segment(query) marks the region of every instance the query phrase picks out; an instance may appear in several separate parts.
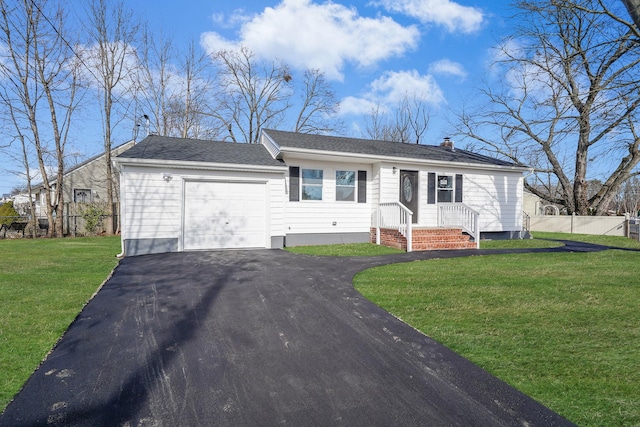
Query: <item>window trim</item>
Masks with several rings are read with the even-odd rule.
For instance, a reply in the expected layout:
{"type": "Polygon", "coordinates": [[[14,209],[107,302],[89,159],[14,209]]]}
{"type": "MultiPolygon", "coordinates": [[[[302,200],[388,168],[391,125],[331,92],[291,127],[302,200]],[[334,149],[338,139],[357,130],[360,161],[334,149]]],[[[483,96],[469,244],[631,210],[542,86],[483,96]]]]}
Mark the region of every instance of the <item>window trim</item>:
{"type": "Polygon", "coordinates": [[[324,169],[300,168],[300,200],[303,201],[318,202],[323,201],[324,197],[323,191],[324,185],[324,169]],[[304,171],[319,171],[321,176],[319,184],[315,183],[312,184],[310,183],[305,184],[304,171]],[[320,189],[320,199],[304,198],[305,193],[304,191],[305,187],[314,187],[320,189]]]}
{"type": "Polygon", "coordinates": [[[348,202],[355,203],[358,199],[357,195],[358,179],[357,170],[339,170],[335,169],[335,198],[336,202],[348,202]],[[338,173],[344,173],[353,173],[353,183],[350,185],[342,185],[338,184],[338,173]],[[338,188],[348,188],[352,190],[352,195],[351,199],[338,199],[338,188]]]}
{"type": "MultiPolygon", "coordinates": [[[[436,180],[436,197],[437,203],[452,203],[454,199],[454,193],[455,179],[454,175],[442,173],[437,175],[436,180]],[[448,192],[449,200],[445,201],[440,200],[441,192],[445,192],[444,191],[448,192]],[[447,184],[449,184],[449,187],[441,187],[440,182],[442,178],[447,178],[447,184]]],[[[442,193],[443,195],[446,193],[442,193]]]]}
{"type": "Polygon", "coordinates": [[[428,181],[427,204],[445,203],[463,203],[464,201],[463,197],[464,193],[464,175],[462,174],[428,172],[428,181]],[[447,176],[452,177],[452,193],[451,202],[443,202],[438,199],[438,192],[440,191],[437,180],[442,176],[447,176]]]}

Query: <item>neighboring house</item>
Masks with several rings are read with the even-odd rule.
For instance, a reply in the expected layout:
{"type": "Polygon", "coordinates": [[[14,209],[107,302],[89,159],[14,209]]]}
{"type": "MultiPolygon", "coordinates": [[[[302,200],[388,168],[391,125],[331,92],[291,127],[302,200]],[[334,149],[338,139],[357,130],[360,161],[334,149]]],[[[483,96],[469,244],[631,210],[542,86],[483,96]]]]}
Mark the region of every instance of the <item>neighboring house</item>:
{"type": "MultiPolygon", "coordinates": [[[[64,171],[63,186],[63,195],[65,203],[80,203],[103,202],[107,202],[107,177],[105,157],[105,153],[102,153],[76,165],[64,171]]],[[[46,215],[45,205],[46,201],[45,190],[41,183],[33,187],[33,192],[35,196],[36,214],[39,218],[46,215]]],[[[127,150],[136,144],[133,140],[112,148],[111,152],[112,158],[127,150]]],[[[117,202],[119,198],[119,179],[117,170],[113,170],[114,194],[114,202],[117,202]]],[[[55,177],[50,180],[52,188],[55,189],[56,181],[55,177]]]]}
{"type": "MultiPolygon", "coordinates": [[[[391,234],[401,234],[406,248],[418,247],[418,230],[435,230],[450,224],[462,229],[452,222],[464,222],[471,217],[471,225],[463,227],[472,235],[480,227],[483,237],[502,238],[519,238],[522,230],[523,188],[523,166],[457,149],[446,139],[444,146],[431,146],[263,130],[260,144],[253,145],[150,136],[113,160],[120,173],[123,256],[165,252],[235,248],[281,248],[285,246],[376,241],[379,233],[382,242],[388,242],[391,234]],[[412,212],[407,217],[401,203],[412,212]]],[[[479,235],[475,235],[471,246],[476,248],[479,235]]]]}
{"type": "Polygon", "coordinates": [[[544,210],[544,202],[541,198],[526,190],[524,190],[523,195],[524,196],[523,203],[523,210],[527,215],[532,216],[542,215],[544,210]]]}

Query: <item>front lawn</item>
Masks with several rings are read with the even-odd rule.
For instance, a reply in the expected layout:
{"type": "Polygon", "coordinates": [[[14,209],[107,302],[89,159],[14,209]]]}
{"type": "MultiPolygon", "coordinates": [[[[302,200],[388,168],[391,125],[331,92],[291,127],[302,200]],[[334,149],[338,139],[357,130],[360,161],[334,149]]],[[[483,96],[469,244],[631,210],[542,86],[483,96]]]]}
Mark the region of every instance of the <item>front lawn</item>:
{"type": "MultiPolygon", "coordinates": [[[[413,262],[386,266],[365,271],[356,276],[354,284],[364,295],[430,336],[438,340],[581,426],[621,426],[640,425],[640,312],[640,280],[637,273],[640,252],[611,250],[597,253],[535,254],[499,255],[413,262]]],[[[114,255],[120,251],[118,237],[73,239],[0,240],[0,409],[5,406],[44,357],[117,263],[114,255]]],[[[327,255],[367,256],[399,252],[373,244],[293,248],[297,252],[327,255]]],[[[536,237],[584,241],[621,247],[640,249],[640,243],[623,238],[535,233],[536,237]]],[[[544,247],[558,243],[536,240],[480,242],[483,248],[516,247],[544,247]]]]}
{"type": "Polygon", "coordinates": [[[284,248],[289,252],[308,255],[325,256],[373,256],[403,253],[404,251],[380,245],[369,243],[354,243],[350,244],[321,245],[288,247],[284,248]]]}
{"type": "MultiPolygon", "coordinates": [[[[581,426],[640,426],[640,314],[640,279],[638,275],[640,252],[609,250],[597,253],[583,253],[498,255],[413,262],[375,268],[359,273],[354,280],[355,287],[368,298],[388,311],[581,426]]],[[[623,238],[535,233],[544,237],[588,241],[593,243],[640,248],[640,244],[623,238]]]]}
{"type": "Polygon", "coordinates": [[[4,408],[39,364],[117,264],[116,254],[120,252],[120,237],[94,237],[67,239],[30,239],[0,240],[0,411],[4,408]]]}

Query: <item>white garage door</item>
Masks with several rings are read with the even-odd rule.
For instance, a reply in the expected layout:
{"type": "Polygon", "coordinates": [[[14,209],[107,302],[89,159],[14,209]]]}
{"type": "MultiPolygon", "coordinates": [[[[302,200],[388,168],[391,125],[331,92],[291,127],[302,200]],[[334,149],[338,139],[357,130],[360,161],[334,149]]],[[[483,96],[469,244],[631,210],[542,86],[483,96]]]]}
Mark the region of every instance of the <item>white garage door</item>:
{"type": "Polygon", "coordinates": [[[184,250],[235,248],[266,248],[267,209],[266,183],[225,182],[208,182],[186,181],[185,186],[185,201],[183,231],[184,250]]]}

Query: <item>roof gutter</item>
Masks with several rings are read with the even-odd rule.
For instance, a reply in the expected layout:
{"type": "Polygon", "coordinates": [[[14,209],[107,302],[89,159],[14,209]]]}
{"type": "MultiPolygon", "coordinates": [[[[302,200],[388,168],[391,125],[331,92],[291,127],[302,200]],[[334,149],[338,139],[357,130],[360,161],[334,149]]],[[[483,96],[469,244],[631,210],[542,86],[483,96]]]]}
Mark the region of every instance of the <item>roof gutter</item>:
{"type": "Polygon", "coordinates": [[[118,157],[113,159],[113,163],[118,167],[121,165],[126,165],[156,167],[183,169],[215,170],[232,171],[274,172],[282,172],[287,170],[287,166],[270,166],[243,164],[217,163],[194,161],[184,161],[134,158],[118,157]]]}
{"type": "Polygon", "coordinates": [[[517,166],[495,165],[480,163],[465,163],[461,162],[411,158],[405,157],[394,157],[337,151],[311,150],[303,148],[289,147],[284,146],[280,150],[280,154],[279,158],[286,157],[287,154],[298,154],[339,157],[357,160],[367,160],[371,163],[383,162],[390,163],[399,163],[419,165],[431,165],[449,167],[452,165],[462,168],[469,169],[506,170],[518,171],[523,172],[532,169],[525,166],[517,166]]]}

